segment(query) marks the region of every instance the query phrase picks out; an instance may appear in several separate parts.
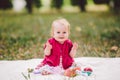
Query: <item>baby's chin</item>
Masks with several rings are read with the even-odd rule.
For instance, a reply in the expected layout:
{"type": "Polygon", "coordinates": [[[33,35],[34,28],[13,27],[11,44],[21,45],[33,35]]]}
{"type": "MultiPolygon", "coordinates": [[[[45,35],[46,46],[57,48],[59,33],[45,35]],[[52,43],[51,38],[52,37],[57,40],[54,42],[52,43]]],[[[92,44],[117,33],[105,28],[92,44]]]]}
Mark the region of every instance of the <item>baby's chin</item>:
{"type": "Polygon", "coordinates": [[[64,43],[68,38],[56,38],[54,39],[60,43],[64,43]]]}
{"type": "Polygon", "coordinates": [[[64,39],[60,40],[57,41],[60,43],[64,43],[67,39],[62,40],[64,39]]]}

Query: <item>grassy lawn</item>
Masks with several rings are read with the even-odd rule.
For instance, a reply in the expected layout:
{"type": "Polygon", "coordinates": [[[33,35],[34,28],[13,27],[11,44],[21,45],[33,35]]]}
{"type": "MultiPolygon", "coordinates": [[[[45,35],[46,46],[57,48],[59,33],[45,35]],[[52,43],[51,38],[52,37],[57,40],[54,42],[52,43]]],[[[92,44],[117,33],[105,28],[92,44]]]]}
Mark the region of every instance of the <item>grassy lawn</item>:
{"type": "Polygon", "coordinates": [[[51,22],[55,19],[59,17],[63,17],[65,18],[70,22],[71,26],[71,31],[70,38],[73,42],[77,42],[79,45],[79,47],[77,52],[76,57],[86,56],[95,57],[120,57],[120,15],[115,15],[111,13],[107,12],[93,12],[79,13],[81,12],[75,13],[49,13],[44,14],[40,13],[35,13],[31,15],[25,13],[15,14],[17,13],[8,12],[4,12],[0,11],[0,60],[6,59],[7,60],[25,59],[38,58],[43,58],[43,46],[46,41],[50,36],[50,34],[51,22]]]}

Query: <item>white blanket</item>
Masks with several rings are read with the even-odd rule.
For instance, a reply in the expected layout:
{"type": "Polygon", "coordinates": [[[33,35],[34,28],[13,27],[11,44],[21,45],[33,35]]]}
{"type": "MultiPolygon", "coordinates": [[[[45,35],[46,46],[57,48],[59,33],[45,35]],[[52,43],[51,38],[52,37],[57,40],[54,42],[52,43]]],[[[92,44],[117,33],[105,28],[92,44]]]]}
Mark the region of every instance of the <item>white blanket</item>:
{"type": "MultiPolygon", "coordinates": [[[[76,63],[81,66],[84,67],[92,67],[93,71],[92,75],[89,77],[82,76],[78,76],[71,78],[59,75],[52,75],[44,76],[37,74],[30,74],[31,79],[29,80],[120,80],[120,58],[101,58],[95,57],[97,58],[89,57],[78,57],[80,58],[75,58],[76,63]]],[[[28,75],[27,70],[29,68],[34,68],[39,64],[42,59],[31,59],[29,60],[17,60],[13,61],[1,60],[0,63],[0,80],[26,80],[25,77],[23,77],[22,73],[27,76],[28,75]]]]}

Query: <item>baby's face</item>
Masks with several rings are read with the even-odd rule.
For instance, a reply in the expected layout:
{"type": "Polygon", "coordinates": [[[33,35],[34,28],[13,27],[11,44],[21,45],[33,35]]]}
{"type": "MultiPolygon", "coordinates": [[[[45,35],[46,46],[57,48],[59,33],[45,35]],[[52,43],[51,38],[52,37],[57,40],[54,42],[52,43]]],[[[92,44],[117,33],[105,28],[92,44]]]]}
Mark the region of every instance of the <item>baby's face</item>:
{"type": "Polygon", "coordinates": [[[59,26],[54,26],[53,36],[55,39],[56,40],[62,44],[63,42],[64,44],[64,41],[68,39],[69,34],[68,31],[68,27],[66,26],[57,25],[59,26]]]}

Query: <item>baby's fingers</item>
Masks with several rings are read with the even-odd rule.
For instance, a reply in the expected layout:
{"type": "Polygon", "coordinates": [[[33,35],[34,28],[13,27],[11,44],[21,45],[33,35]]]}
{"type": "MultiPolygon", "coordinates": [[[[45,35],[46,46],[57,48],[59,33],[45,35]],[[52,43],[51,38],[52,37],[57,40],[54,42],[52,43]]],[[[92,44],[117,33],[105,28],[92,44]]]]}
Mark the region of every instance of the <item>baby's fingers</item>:
{"type": "Polygon", "coordinates": [[[78,48],[78,44],[75,42],[74,41],[73,46],[76,50],[78,48]]]}

